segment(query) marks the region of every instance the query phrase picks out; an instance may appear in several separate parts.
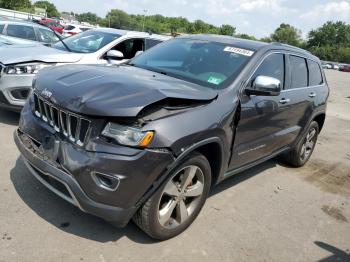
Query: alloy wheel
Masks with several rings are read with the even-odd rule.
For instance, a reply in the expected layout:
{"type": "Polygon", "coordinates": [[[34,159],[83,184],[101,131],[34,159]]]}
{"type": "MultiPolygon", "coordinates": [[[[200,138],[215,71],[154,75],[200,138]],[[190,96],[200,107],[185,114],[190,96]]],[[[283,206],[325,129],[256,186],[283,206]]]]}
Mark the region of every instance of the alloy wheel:
{"type": "Polygon", "coordinates": [[[202,171],[198,166],[191,165],[183,168],[176,173],[167,183],[161,195],[160,202],[159,200],[158,217],[159,223],[165,228],[169,229],[177,227],[186,221],[198,207],[204,190],[204,175],[202,171]]]}
{"type": "Polygon", "coordinates": [[[303,162],[304,161],[307,159],[308,159],[312,152],[315,145],[317,136],[316,135],[317,132],[315,128],[311,128],[308,133],[301,148],[300,158],[303,162]]]}

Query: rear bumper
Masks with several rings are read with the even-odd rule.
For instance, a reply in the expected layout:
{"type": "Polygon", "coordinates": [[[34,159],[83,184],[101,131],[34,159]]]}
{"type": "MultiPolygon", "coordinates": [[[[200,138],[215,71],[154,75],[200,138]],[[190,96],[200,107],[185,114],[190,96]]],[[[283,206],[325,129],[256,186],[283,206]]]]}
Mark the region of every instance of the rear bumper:
{"type": "Polygon", "coordinates": [[[83,211],[100,217],[117,226],[122,227],[126,225],[136,211],[136,207],[133,207],[126,209],[103,204],[96,202],[89,198],[74,178],[67,173],[45,161],[28,149],[20,137],[17,129],[14,134],[14,139],[16,144],[22,155],[24,162],[33,176],[37,178],[41,183],[53,192],[65,200],[78,207],[83,211]]]}

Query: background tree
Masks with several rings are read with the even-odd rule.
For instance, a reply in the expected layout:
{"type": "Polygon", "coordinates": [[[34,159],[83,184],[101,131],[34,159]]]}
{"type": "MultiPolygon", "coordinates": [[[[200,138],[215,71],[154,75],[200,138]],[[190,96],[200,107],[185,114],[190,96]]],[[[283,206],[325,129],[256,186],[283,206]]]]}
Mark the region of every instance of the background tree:
{"type": "Polygon", "coordinates": [[[343,22],[328,22],[316,29],[309,32],[306,48],[321,59],[328,61],[335,61],[347,63],[350,63],[350,25],[343,22]]]}
{"type": "Polygon", "coordinates": [[[310,31],[308,37],[308,41],[307,43],[309,47],[331,46],[334,45],[346,46],[350,46],[350,25],[343,22],[331,22],[329,21],[322,26],[315,30],[310,31]]]}
{"type": "Polygon", "coordinates": [[[230,25],[224,24],[219,28],[219,33],[223,35],[227,35],[232,36],[235,34],[236,28],[230,25]]]}
{"type": "Polygon", "coordinates": [[[125,12],[121,10],[117,9],[111,9],[106,16],[104,24],[113,28],[126,29],[132,29],[130,28],[131,22],[131,17],[125,12]]]}
{"type": "Polygon", "coordinates": [[[0,8],[15,10],[20,10],[27,9],[31,8],[31,4],[30,0],[0,0],[0,8]]]}
{"type": "Polygon", "coordinates": [[[269,37],[262,37],[264,38],[260,38],[260,41],[268,43],[272,42],[272,39],[269,37]]]}
{"type": "Polygon", "coordinates": [[[270,37],[273,42],[278,42],[292,45],[296,46],[300,46],[302,41],[301,36],[301,31],[292,26],[291,25],[282,23],[274,32],[270,37]]]}
{"type": "Polygon", "coordinates": [[[88,13],[76,14],[76,19],[80,22],[87,22],[91,24],[98,24],[101,20],[102,19],[95,14],[90,12],[86,12],[88,13]]]}
{"type": "Polygon", "coordinates": [[[257,40],[255,37],[247,34],[242,33],[240,34],[236,34],[235,37],[243,39],[253,40],[257,40]]]}
{"type": "MultiPolygon", "coordinates": [[[[46,9],[47,15],[47,17],[59,17],[60,15],[60,14],[57,9],[55,5],[47,1],[38,1],[34,3],[34,7],[36,7],[46,9]]],[[[14,0],[17,1],[19,0],[14,0]]]]}

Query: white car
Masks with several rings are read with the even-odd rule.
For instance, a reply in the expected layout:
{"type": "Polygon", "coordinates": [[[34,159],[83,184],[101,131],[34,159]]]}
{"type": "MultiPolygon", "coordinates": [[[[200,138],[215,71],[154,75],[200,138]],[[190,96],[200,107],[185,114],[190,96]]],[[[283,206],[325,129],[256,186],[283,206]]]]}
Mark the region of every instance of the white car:
{"type": "Polygon", "coordinates": [[[66,24],[63,31],[62,35],[65,37],[67,37],[75,35],[79,33],[84,32],[88,30],[93,29],[93,27],[85,25],[73,24],[66,24]]]}
{"type": "Polygon", "coordinates": [[[50,47],[35,44],[29,45],[0,45],[0,107],[6,108],[15,111],[20,111],[31,91],[32,82],[37,72],[44,67],[67,64],[117,64],[125,62],[139,53],[144,51],[160,43],[169,39],[171,37],[152,34],[106,28],[89,30],[71,37],[64,39],[50,47]]]}

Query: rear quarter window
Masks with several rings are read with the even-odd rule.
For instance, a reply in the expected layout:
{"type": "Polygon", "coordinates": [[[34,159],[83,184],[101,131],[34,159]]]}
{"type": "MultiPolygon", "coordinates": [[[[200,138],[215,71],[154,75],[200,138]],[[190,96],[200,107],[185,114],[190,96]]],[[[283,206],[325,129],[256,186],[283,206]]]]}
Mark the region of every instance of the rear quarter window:
{"type": "Polygon", "coordinates": [[[291,84],[290,88],[298,88],[307,87],[308,85],[308,71],[306,61],[306,59],[301,57],[291,55],[289,58],[290,58],[291,79],[291,84]]]}
{"type": "Polygon", "coordinates": [[[321,69],[318,63],[311,60],[308,60],[309,72],[309,86],[313,86],[320,85],[323,83],[323,79],[321,71],[321,69]]]}

